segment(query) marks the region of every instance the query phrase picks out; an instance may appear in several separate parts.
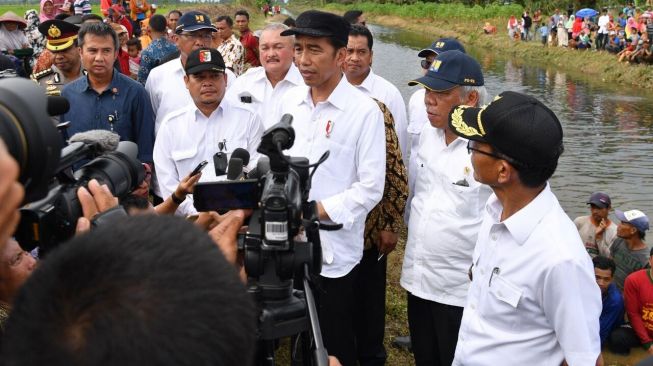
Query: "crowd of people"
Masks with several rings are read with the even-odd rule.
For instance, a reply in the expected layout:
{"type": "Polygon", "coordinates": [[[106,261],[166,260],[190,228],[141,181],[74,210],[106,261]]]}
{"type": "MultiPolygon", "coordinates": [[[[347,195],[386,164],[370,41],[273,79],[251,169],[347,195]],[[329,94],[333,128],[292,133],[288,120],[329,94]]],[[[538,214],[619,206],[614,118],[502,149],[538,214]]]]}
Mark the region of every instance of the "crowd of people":
{"type": "MultiPolygon", "coordinates": [[[[37,258],[11,239],[17,220],[15,209],[22,200],[16,162],[0,147],[0,200],[0,315],[5,325],[3,353],[10,364],[41,364],[74,360],[87,364],[150,364],[172,359],[177,364],[197,365],[204,355],[220,364],[249,364],[255,352],[256,310],[237,277],[247,278],[236,248],[236,235],[249,212],[239,210],[221,214],[197,211],[193,195],[196,183],[224,180],[223,164],[238,149],[249,152],[245,173],[257,167],[261,137],[286,114],[293,115],[294,145],[285,153],[317,162],[327,150],[331,154],[313,174],[309,200],[315,200],[319,219],[343,225],[339,231],[320,231],[323,269],[315,279],[318,316],[324,343],[334,365],[385,364],[385,302],[387,259],[396,247],[404,224],[408,231],[400,284],[407,291],[409,342],[417,365],[514,364],[601,365],[601,345],[623,353],[638,344],[653,354],[653,275],[650,268],[653,253],[644,241],[649,218],[639,210],[614,211],[619,224],[610,221],[611,198],[598,191],[589,198],[590,215],[570,221],[548,183],[564,150],[562,125],[553,112],[538,99],[509,90],[491,98],[481,66],[457,39],[441,38],[417,52],[415,73],[407,69],[407,84],[418,87],[406,106],[397,87],[373,71],[374,38],[361,11],[351,11],[342,16],[310,9],[284,24],[270,22],[255,36],[245,10],[213,19],[202,11],[171,11],[165,16],[154,13],[146,1],[101,5],[105,18],[90,13],[78,17],[50,15],[36,27],[44,40],[45,68],[31,75],[47,95],[62,95],[71,105],[58,121],[70,122],[64,137],[91,130],[107,130],[136,143],[146,176],[136,190],[119,200],[95,180],[77,192],[85,216],[78,221],[80,235],[37,265],[37,258]],[[126,215],[174,215],[196,222],[195,226],[170,218],[121,218],[85,233],[103,214],[117,210],[126,215]]],[[[1,64],[9,76],[17,75],[15,59],[1,64]]],[[[523,32],[524,41],[531,38],[535,19],[523,32]]]]}
{"type": "MultiPolygon", "coordinates": [[[[653,63],[653,12],[650,5],[643,9],[630,4],[623,8],[613,9],[603,8],[600,13],[592,9],[582,9],[575,13],[573,9],[569,9],[565,15],[557,8],[552,15],[548,16],[538,9],[531,16],[528,10],[524,11],[521,17],[511,16],[508,21],[506,28],[511,39],[525,41],[537,40],[550,47],[562,47],[579,50],[601,50],[617,55],[620,62],[642,63],[649,64],[653,63]]],[[[486,33],[493,33],[496,29],[487,24],[484,28],[486,33]]]]}

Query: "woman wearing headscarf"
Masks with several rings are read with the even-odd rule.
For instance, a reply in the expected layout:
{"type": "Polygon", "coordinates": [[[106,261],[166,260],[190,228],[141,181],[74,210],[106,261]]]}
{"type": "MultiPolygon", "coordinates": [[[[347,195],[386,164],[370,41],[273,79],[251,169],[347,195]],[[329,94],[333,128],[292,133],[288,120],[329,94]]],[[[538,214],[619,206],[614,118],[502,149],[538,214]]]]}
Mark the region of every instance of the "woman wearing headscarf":
{"type": "Polygon", "coordinates": [[[0,51],[3,51],[9,54],[13,54],[15,49],[29,48],[29,42],[22,30],[27,26],[25,21],[14,13],[10,11],[8,11],[1,16],[0,17],[0,51]]]}
{"type": "Polygon", "coordinates": [[[44,22],[45,21],[54,19],[56,13],[53,1],[51,0],[41,0],[40,5],[40,9],[39,18],[40,22],[44,22]]]}
{"type": "Polygon", "coordinates": [[[568,37],[567,32],[565,26],[565,22],[566,20],[564,15],[561,15],[558,20],[557,28],[558,46],[559,47],[567,47],[568,45],[568,37]]]}
{"type": "Polygon", "coordinates": [[[27,27],[25,28],[24,32],[29,42],[30,46],[33,50],[33,55],[30,60],[30,65],[33,69],[37,59],[43,50],[45,46],[45,37],[39,32],[38,27],[40,23],[38,14],[36,10],[30,9],[25,12],[25,19],[27,23],[27,27]]]}
{"type": "Polygon", "coordinates": [[[626,34],[626,38],[633,40],[632,39],[632,35],[635,34],[636,36],[637,32],[638,26],[634,18],[633,17],[629,17],[627,21],[626,30],[625,28],[626,34]]]}
{"type": "Polygon", "coordinates": [[[573,15],[570,15],[568,20],[566,21],[565,26],[566,31],[568,38],[572,38],[572,31],[573,25],[575,22],[575,15],[571,14],[573,15]]]}

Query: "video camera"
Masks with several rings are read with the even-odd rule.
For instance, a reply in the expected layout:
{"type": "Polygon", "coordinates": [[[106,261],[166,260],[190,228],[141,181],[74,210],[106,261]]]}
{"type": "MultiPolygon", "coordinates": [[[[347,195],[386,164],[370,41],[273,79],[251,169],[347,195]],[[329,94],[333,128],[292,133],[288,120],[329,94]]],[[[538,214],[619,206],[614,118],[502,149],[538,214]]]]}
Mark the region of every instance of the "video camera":
{"type": "Polygon", "coordinates": [[[247,233],[239,238],[239,249],[244,253],[244,265],[248,278],[248,290],[255,298],[260,307],[258,364],[274,365],[274,341],[284,336],[301,336],[303,365],[328,365],[328,354],[323,347],[315,303],[309,281],[312,276],[320,275],[322,258],[319,230],[338,230],[340,225],[327,225],[319,222],[316,202],[308,200],[312,176],[318,166],[328,158],[328,151],[315,163],[311,165],[306,157],[291,157],[284,155],[282,151],[292,147],[295,137],[291,115],[285,114],[280,122],[265,131],[257,151],[267,156],[260,159],[255,169],[248,174],[248,178],[258,178],[262,188],[258,207],[254,210],[250,220],[247,233]],[[301,285],[297,290],[295,280],[301,285]],[[297,239],[305,236],[306,241],[297,239]]]}
{"type": "Polygon", "coordinates": [[[125,141],[118,143],[114,151],[109,151],[99,142],[74,142],[62,149],[62,138],[46,111],[59,110],[50,105],[42,89],[29,80],[16,78],[0,79],[0,136],[7,146],[8,151],[18,163],[20,168],[19,182],[25,187],[24,205],[21,209],[21,219],[15,236],[22,248],[29,251],[39,246],[41,257],[58,244],[74,236],[77,219],[83,215],[77,196],[78,187],[87,185],[91,179],[96,179],[102,184],[107,184],[114,196],[122,197],[137,187],[144,177],[145,173],[141,163],[137,159],[138,148],[134,143],[125,141]],[[74,172],[75,165],[83,165],[74,172]],[[91,159],[87,164],[82,163],[91,159]]]}

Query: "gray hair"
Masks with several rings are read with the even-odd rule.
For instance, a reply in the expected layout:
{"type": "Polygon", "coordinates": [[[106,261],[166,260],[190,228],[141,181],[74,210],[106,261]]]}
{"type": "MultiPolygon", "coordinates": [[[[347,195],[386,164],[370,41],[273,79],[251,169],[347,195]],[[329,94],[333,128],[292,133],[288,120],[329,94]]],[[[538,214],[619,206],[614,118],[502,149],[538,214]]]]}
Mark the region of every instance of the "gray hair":
{"type": "MultiPolygon", "coordinates": [[[[289,27],[284,24],[280,23],[270,23],[263,28],[261,32],[261,37],[264,31],[280,31],[282,32],[286,30],[291,29],[289,27]]],[[[295,44],[294,43],[295,38],[293,34],[289,36],[283,36],[288,38],[291,44],[295,44]]]]}
{"type": "Polygon", "coordinates": [[[118,53],[119,47],[119,40],[117,34],[109,24],[101,22],[83,23],[78,34],[78,45],[81,49],[84,43],[86,34],[91,34],[96,36],[103,37],[109,36],[113,39],[114,45],[114,51],[118,53]]]}
{"type": "Polygon", "coordinates": [[[478,95],[477,105],[473,107],[481,107],[489,102],[489,97],[485,86],[461,86],[460,93],[461,98],[461,102],[465,100],[471,92],[475,91],[478,95]]]}

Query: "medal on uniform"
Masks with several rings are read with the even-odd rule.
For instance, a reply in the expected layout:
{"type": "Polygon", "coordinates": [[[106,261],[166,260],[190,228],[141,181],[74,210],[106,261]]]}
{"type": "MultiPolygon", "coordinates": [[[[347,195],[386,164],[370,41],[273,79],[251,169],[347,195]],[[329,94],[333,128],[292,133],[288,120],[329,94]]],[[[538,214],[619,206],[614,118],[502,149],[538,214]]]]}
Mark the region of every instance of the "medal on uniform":
{"type": "Polygon", "coordinates": [[[326,129],[325,130],[327,139],[328,137],[329,139],[332,132],[334,126],[334,122],[333,122],[330,120],[329,120],[326,125],[326,129]]]}
{"type": "Polygon", "coordinates": [[[58,88],[54,85],[48,85],[46,88],[47,92],[48,91],[56,90],[58,88]]]}

